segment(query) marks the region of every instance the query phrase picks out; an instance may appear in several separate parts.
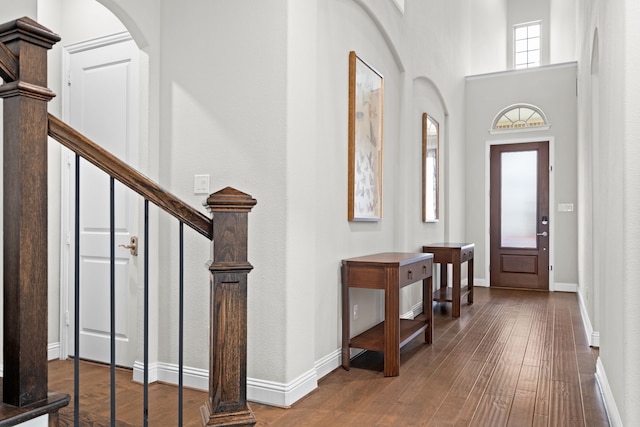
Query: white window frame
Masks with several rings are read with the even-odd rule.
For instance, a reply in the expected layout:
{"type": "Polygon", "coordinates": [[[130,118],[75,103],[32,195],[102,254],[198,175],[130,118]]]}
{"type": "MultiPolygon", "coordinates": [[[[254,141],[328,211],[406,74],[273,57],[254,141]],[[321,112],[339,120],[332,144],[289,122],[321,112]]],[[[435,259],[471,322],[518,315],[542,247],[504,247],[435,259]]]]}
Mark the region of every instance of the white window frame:
{"type": "Polygon", "coordinates": [[[541,65],[542,55],[542,21],[534,21],[530,22],[513,25],[513,69],[523,69],[535,67],[539,67],[541,65]],[[527,37],[518,39],[517,36],[518,30],[526,27],[527,33],[527,37]],[[538,26],[538,35],[531,37],[529,34],[530,27],[534,27],[538,26]],[[527,62],[518,62],[518,53],[524,53],[527,58],[527,62]],[[538,56],[537,61],[532,61],[530,58],[533,52],[537,52],[538,56]],[[519,50],[518,47],[519,41],[525,44],[526,50],[519,50]],[[537,42],[537,49],[535,49],[535,45],[537,42]]]}
{"type": "Polygon", "coordinates": [[[551,126],[544,111],[535,105],[524,103],[517,104],[513,104],[504,108],[495,116],[488,132],[493,135],[497,134],[506,133],[526,132],[535,131],[548,130],[551,126]],[[540,115],[544,123],[543,125],[512,128],[498,128],[497,125],[502,117],[513,110],[521,109],[524,108],[531,110],[540,115]]]}

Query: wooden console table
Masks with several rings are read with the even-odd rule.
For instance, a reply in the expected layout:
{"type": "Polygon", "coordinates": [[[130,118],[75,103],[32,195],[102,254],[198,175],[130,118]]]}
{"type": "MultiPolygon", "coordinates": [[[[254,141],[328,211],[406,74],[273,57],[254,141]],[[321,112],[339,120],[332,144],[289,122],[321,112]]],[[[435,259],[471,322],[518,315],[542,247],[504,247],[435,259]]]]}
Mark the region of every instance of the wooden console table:
{"type": "Polygon", "coordinates": [[[460,301],[462,297],[467,296],[468,303],[473,303],[473,273],[474,243],[436,243],[423,246],[423,252],[428,253],[432,253],[434,257],[433,262],[440,264],[440,288],[433,293],[433,301],[452,303],[452,317],[456,318],[460,317],[460,301]],[[461,264],[467,261],[468,273],[468,286],[461,290],[461,264]],[[448,272],[447,265],[452,263],[453,269],[452,288],[448,288],[448,272]]]}
{"type": "Polygon", "coordinates": [[[348,371],[350,367],[350,347],[384,352],[384,376],[399,376],[400,348],[424,331],[426,343],[431,343],[433,326],[432,315],[432,281],[433,255],[422,253],[383,253],[342,260],[342,367],[348,371]],[[362,288],[384,290],[384,321],[355,337],[350,338],[350,311],[349,288],[362,288]],[[423,282],[423,313],[413,320],[399,319],[399,289],[420,280],[423,282]]]}

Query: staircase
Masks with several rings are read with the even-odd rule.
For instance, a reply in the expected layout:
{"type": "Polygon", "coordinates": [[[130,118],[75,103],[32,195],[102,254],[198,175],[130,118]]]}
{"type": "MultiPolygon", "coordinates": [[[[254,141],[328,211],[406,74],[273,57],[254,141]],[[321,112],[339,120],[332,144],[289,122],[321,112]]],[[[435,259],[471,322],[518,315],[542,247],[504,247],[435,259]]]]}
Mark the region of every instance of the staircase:
{"type": "MultiPolygon", "coordinates": [[[[48,391],[47,376],[47,144],[49,136],[76,153],[76,158],[91,163],[144,198],[146,212],[150,202],[179,220],[181,237],[183,224],[190,227],[212,242],[213,259],[209,265],[211,290],[210,315],[209,392],[201,410],[202,426],[254,425],[256,420],[246,400],[247,275],[253,267],[247,260],[248,214],[257,201],[250,196],[227,186],[207,199],[211,219],[200,213],[60,120],[47,113],[47,104],[55,95],[47,86],[47,52],[61,37],[27,17],[0,25],[0,76],[4,82],[0,89],[4,112],[3,190],[4,262],[4,330],[2,397],[0,408],[0,427],[19,424],[59,426],[58,410],[70,404],[70,395],[48,391]]],[[[148,269],[148,215],[145,215],[145,234],[142,246],[146,273],[148,269]]],[[[78,405],[78,373],[75,369],[75,425],[80,425],[78,405]]],[[[148,352],[145,338],[145,391],[148,386],[148,352]]],[[[141,409],[142,424],[147,425],[148,406],[141,409]]],[[[145,283],[145,296],[148,296],[148,283],[145,283]]],[[[112,409],[116,393],[112,390],[112,409]]],[[[116,369],[113,357],[110,369],[116,369]]],[[[203,254],[203,263],[210,255],[203,254]]],[[[148,304],[145,297],[145,314],[148,304]]]]}

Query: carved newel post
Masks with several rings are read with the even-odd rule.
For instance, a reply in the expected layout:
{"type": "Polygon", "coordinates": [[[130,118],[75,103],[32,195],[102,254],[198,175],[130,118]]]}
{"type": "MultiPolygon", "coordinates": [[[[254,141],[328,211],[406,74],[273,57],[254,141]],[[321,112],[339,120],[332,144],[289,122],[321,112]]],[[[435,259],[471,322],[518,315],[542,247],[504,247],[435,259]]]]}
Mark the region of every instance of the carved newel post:
{"type": "Polygon", "coordinates": [[[247,274],[254,268],[247,260],[248,214],[257,201],[250,196],[232,188],[228,187],[211,195],[206,201],[212,215],[213,229],[213,260],[210,266],[211,278],[209,394],[207,402],[201,409],[204,426],[252,426],[257,422],[247,403],[246,395],[247,359],[247,274]]]}
{"type": "Polygon", "coordinates": [[[0,88],[0,96],[4,101],[3,207],[4,325],[3,361],[4,365],[3,402],[10,405],[21,407],[47,399],[47,345],[48,339],[47,292],[47,136],[48,132],[47,103],[56,95],[47,88],[47,51],[61,38],[29,18],[22,18],[0,25],[0,75],[5,82],[0,88]]]}

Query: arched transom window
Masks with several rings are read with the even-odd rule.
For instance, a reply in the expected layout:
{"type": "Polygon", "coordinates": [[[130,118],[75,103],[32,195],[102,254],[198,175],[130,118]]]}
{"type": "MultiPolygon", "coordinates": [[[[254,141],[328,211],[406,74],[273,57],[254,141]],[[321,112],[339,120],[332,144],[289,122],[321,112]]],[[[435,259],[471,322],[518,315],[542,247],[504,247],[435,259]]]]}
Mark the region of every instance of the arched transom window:
{"type": "Polygon", "coordinates": [[[544,112],[535,106],[527,104],[519,104],[510,106],[502,110],[496,117],[493,122],[491,130],[496,131],[515,130],[519,131],[526,130],[535,130],[548,129],[549,125],[544,112]]]}

